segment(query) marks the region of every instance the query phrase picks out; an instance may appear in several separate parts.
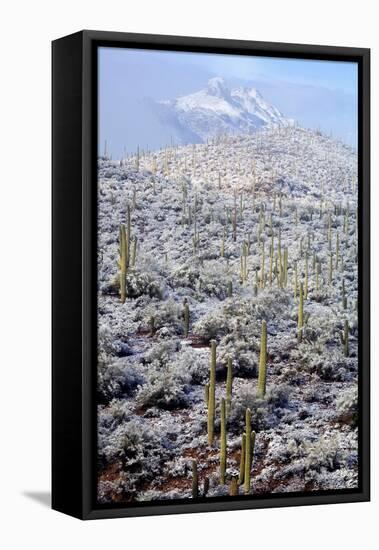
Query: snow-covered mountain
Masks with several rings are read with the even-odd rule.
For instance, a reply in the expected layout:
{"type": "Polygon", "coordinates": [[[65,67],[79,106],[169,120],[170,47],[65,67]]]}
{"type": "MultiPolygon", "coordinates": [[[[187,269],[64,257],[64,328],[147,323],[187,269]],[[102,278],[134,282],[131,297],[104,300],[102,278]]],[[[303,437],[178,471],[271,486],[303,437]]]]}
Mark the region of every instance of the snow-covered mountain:
{"type": "Polygon", "coordinates": [[[172,127],[176,139],[181,142],[202,141],[220,134],[247,133],[265,127],[292,126],[294,121],[285,117],[276,107],[267,102],[255,88],[241,88],[229,89],[223,79],[218,76],[209,80],[206,88],[197,92],[171,100],[161,101],[156,104],[156,111],[162,121],[172,127]]]}

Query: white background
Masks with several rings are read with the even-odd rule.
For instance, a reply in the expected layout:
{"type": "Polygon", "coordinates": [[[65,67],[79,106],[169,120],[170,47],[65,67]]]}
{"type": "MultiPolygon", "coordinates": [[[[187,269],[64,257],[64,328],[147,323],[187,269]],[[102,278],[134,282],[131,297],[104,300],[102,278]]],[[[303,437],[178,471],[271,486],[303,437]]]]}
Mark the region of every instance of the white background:
{"type": "MultiPolygon", "coordinates": [[[[373,501],[369,503],[297,508],[83,522],[52,511],[47,507],[50,478],[50,105],[50,41],[83,28],[108,30],[367,47],[372,47],[372,115],[373,283],[379,268],[376,250],[378,193],[377,188],[378,114],[376,108],[378,88],[378,18],[373,0],[319,0],[312,2],[301,0],[222,1],[182,0],[119,1],[115,0],[45,0],[21,1],[14,0],[1,3],[0,115],[1,157],[0,188],[0,317],[1,329],[0,366],[1,447],[0,454],[0,543],[4,549],[23,548],[48,549],[91,548],[186,549],[209,547],[220,549],[237,548],[245,544],[248,548],[333,549],[355,550],[360,546],[370,549],[376,547],[379,510],[377,497],[378,461],[376,428],[379,398],[376,385],[377,324],[373,323],[373,501]]],[[[378,290],[373,286],[373,316],[377,310],[378,290]]]]}

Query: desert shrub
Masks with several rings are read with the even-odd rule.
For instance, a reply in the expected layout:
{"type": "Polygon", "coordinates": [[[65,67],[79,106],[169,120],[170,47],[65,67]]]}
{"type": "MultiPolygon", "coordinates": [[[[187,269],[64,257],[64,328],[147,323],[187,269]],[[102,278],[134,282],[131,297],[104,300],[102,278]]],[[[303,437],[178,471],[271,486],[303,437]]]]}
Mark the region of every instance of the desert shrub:
{"type": "Polygon", "coordinates": [[[256,352],[251,350],[251,339],[250,341],[239,339],[234,341],[232,333],[221,340],[220,346],[218,350],[219,361],[226,365],[229,356],[232,358],[233,366],[233,375],[240,377],[256,377],[258,372],[258,356],[256,352]]]}
{"type": "MultiPolygon", "coordinates": [[[[104,469],[109,465],[119,463],[121,469],[118,478],[114,481],[118,494],[122,494],[124,498],[135,495],[141,484],[161,474],[166,460],[171,457],[172,449],[165,432],[162,433],[162,427],[154,426],[139,418],[118,425],[115,429],[109,430],[100,425],[98,432],[98,458],[100,468],[104,469]],[[123,476],[123,469],[127,469],[127,476],[123,476]],[[159,454],[156,449],[160,449],[159,454]]],[[[102,489],[104,501],[109,501],[111,495],[105,482],[102,489]]]]}
{"type": "Polygon", "coordinates": [[[133,298],[140,296],[145,294],[151,297],[155,297],[161,299],[163,295],[163,289],[162,285],[160,281],[155,279],[151,273],[143,272],[136,269],[128,272],[126,278],[126,282],[127,296],[133,298]]]}
{"type": "MultiPolygon", "coordinates": [[[[118,275],[117,274],[113,274],[108,280],[102,281],[100,288],[101,292],[106,295],[119,295],[120,291],[120,280],[118,275]]],[[[105,276],[106,275],[100,274],[100,280],[104,278],[105,276]]]]}
{"type": "Polygon", "coordinates": [[[171,363],[164,366],[154,363],[149,368],[147,382],[138,391],[136,395],[136,402],[138,406],[143,408],[156,407],[163,409],[170,409],[186,407],[189,405],[189,385],[191,381],[191,375],[180,366],[179,367],[171,363]]]}
{"type": "Polygon", "coordinates": [[[270,387],[263,398],[255,389],[253,389],[249,386],[245,385],[237,391],[233,397],[231,409],[228,419],[229,426],[236,433],[240,432],[244,427],[246,409],[249,408],[252,413],[252,426],[255,431],[260,431],[271,428],[277,424],[280,416],[280,409],[284,408],[288,403],[289,389],[286,385],[270,387]]]}
{"type": "Polygon", "coordinates": [[[153,363],[156,367],[156,368],[160,367],[165,368],[169,364],[172,359],[173,354],[175,354],[179,349],[180,344],[179,340],[162,340],[152,345],[143,358],[145,363],[153,363]]]}
{"type": "MultiPolygon", "coordinates": [[[[130,298],[136,298],[145,295],[157,298],[162,299],[164,291],[162,280],[158,277],[155,276],[153,272],[142,271],[138,269],[128,270],[126,277],[126,284],[127,296],[130,298]]],[[[110,276],[109,280],[102,283],[100,289],[103,294],[118,295],[120,291],[120,283],[119,276],[117,273],[110,276]]]]}
{"type": "Polygon", "coordinates": [[[144,380],[141,374],[136,371],[132,366],[124,366],[119,363],[98,362],[98,370],[97,393],[99,403],[107,403],[116,397],[120,397],[124,395],[130,395],[138,386],[142,384],[144,380]]]}
{"type": "Polygon", "coordinates": [[[336,404],[337,413],[338,413],[340,421],[350,424],[355,427],[357,425],[358,417],[358,394],[357,387],[355,386],[344,391],[338,398],[336,404]]]}
{"type": "Polygon", "coordinates": [[[200,271],[199,276],[196,282],[196,290],[209,296],[214,296],[220,299],[226,298],[227,294],[227,282],[229,278],[224,264],[218,260],[205,261],[204,265],[200,271]]]}
{"type": "Polygon", "coordinates": [[[280,477],[288,477],[292,475],[306,474],[308,479],[314,478],[314,473],[327,472],[333,472],[342,468],[351,468],[356,466],[357,458],[357,443],[355,434],[351,434],[351,437],[346,438],[345,434],[328,433],[320,436],[311,433],[301,429],[297,434],[285,443],[281,439],[270,449],[269,453],[272,460],[278,460],[289,465],[281,469],[277,475],[280,477]]]}
{"type": "Polygon", "coordinates": [[[206,343],[213,339],[219,339],[229,331],[230,322],[230,318],[220,309],[209,312],[206,314],[195,323],[193,327],[193,333],[206,343]]]}
{"type": "MultiPolygon", "coordinates": [[[[99,354],[103,357],[116,354],[117,352],[117,347],[114,343],[114,338],[111,330],[108,325],[100,324],[98,328],[98,344],[99,354]]],[[[101,359],[101,357],[98,358],[101,359]]]]}
{"type": "Polygon", "coordinates": [[[187,287],[195,290],[196,286],[200,273],[200,266],[196,260],[194,261],[189,261],[181,265],[175,269],[170,278],[170,285],[174,288],[187,287]]]}
{"type": "Polygon", "coordinates": [[[297,368],[313,374],[317,374],[322,380],[329,381],[344,381],[351,380],[356,369],[356,362],[350,358],[345,358],[339,349],[335,349],[330,346],[325,345],[321,340],[313,344],[305,341],[292,351],[291,357],[297,365],[297,368]]]}
{"type": "Polygon", "coordinates": [[[176,303],[172,298],[163,302],[157,302],[152,304],[144,310],[140,312],[142,313],[137,317],[142,320],[145,325],[148,326],[151,318],[154,318],[154,324],[155,330],[159,330],[162,328],[169,328],[177,334],[181,334],[184,330],[183,311],[183,305],[176,303]]]}
{"type": "Polygon", "coordinates": [[[192,349],[187,348],[175,356],[175,362],[177,366],[177,372],[187,373],[190,377],[190,382],[193,384],[203,384],[207,382],[209,377],[209,357],[204,354],[197,353],[192,349]]]}
{"type": "Polygon", "coordinates": [[[280,318],[287,314],[290,301],[289,293],[282,289],[274,288],[265,289],[260,295],[258,300],[255,305],[255,316],[262,321],[263,319],[270,323],[270,321],[276,324],[280,318]]]}
{"type": "Polygon", "coordinates": [[[346,458],[345,454],[339,447],[339,443],[338,439],[324,436],[316,441],[305,441],[300,446],[300,456],[304,458],[304,462],[305,468],[320,471],[324,468],[331,471],[335,470],[345,464],[346,458]]]}

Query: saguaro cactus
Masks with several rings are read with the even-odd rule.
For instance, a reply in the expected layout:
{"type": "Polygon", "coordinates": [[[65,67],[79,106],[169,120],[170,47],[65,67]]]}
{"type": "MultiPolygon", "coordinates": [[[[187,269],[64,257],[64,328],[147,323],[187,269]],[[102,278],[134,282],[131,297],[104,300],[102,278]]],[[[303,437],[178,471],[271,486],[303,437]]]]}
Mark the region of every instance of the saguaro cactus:
{"type": "Polygon", "coordinates": [[[226,390],[226,411],[228,415],[229,413],[231,408],[232,392],[233,374],[232,369],[232,361],[231,357],[228,357],[227,364],[227,369],[226,390]]]}
{"type": "Polygon", "coordinates": [[[244,482],[245,466],[246,445],[246,434],[243,434],[242,437],[241,443],[241,447],[240,466],[239,477],[238,481],[240,485],[244,482]]]}
{"type": "Polygon", "coordinates": [[[210,373],[209,388],[208,411],[208,444],[212,445],[214,437],[214,430],[215,408],[215,394],[216,372],[216,342],[213,340],[211,343],[211,356],[210,373]]]}
{"type": "Polygon", "coordinates": [[[260,395],[264,396],[266,392],[266,377],[267,369],[266,365],[267,361],[267,325],[265,319],[262,322],[261,334],[260,353],[259,367],[258,386],[258,390],[260,395]]]}
{"type": "Polygon", "coordinates": [[[225,256],[225,227],[223,230],[223,235],[221,245],[220,255],[223,259],[225,256]]]}
{"type": "Polygon", "coordinates": [[[130,251],[131,245],[130,247],[131,235],[131,213],[130,206],[128,203],[127,208],[127,222],[126,243],[126,267],[128,270],[130,263],[130,251]]]}
{"type": "Polygon", "coordinates": [[[190,315],[189,306],[187,301],[185,298],[184,307],[184,332],[185,338],[187,338],[189,333],[189,325],[190,315]]]}
{"type": "Polygon", "coordinates": [[[246,424],[245,432],[246,431],[245,459],[244,484],[244,491],[247,495],[250,491],[250,485],[251,463],[251,436],[252,432],[251,427],[251,411],[248,407],[246,410],[245,420],[246,424]]]}
{"type": "Polygon", "coordinates": [[[198,491],[199,493],[198,486],[198,477],[197,464],[195,460],[192,460],[192,498],[198,498],[198,491]]]}
{"type": "Polygon", "coordinates": [[[132,267],[135,267],[136,263],[137,248],[137,244],[138,240],[137,241],[137,236],[134,236],[133,242],[132,259],[131,263],[132,267]]]}
{"type": "Polygon", "coordinates": [[[329,284],[332,284],[333,278],[333,254],[331,251],[330,255],[329,264],[329,284]]]}
{"type": "Polygon", "coordinates": [[[349,357],[349,327],[348,320],[345,320],[344,325],[343,339],[344,353],[345,357],[349,357]]]}
{"type": "Polygon", "coordinates": [[[273,272],[273,264],[274,246],[274,238],[272,233],[272,235],[270,249],[269,271],[269,282],[270,286],[272,286],[273,272]]]}
{"type": "Polygon", "coordinates": [[[343,309],[347,309],[347,301],[345,289],[345,281],[343,278],[342,283],[342,303],[343,309]]]}
{"type": "Polygon", "coordinates": [[[308,255],[306,252],[305,263],[305,271],[304,290],[304,298],[307,299],[308,297],[308,255]]]}
{"type": "Polygon", "coordinates": [[[233,285],[231,280],[229,280],[227,284],[227,294],[229,298],[231,298],[233,294],[233,285]]]}
{"type": "Polygon", "coordinates": [[[220,447],[220,482],[223,486],[225,484],[226,466],[226,455],[227,451],[226,434],[226,405],[225,400],[223,397],[221,400],[221,424],[220,447]]]}
{"type": "Polygon", "coordinates": [[[261,263],[260,282],[260,287],[263,288],[265,287],[265,254],[264,243],[262,243],[262,250],[261,263]]]}
{"type": "Polygon", "coordinates": [[[300,342],[302,341],[303,325],[303,285],[301,282],[300,285],[299,297],[298,316],[298,341],[300,342]]]}
{"type": "Polygon", "coordinates": [[[294,264],[294,299],[298,298],[297,297],[298,285],[298,280],[297,265],[297,261],[295,261],[294,264]]]}
{"type": "Polygon", "coordinates": [[[120,232],[119,255],[119,262],[120,276],[119,274],[120,280],[120,293],[121,303],[124,303],[126,299],[126,284],[127,262],[127,242],[125,226],[124,224],[120,224],[120,232]]]}
{"type": "Polygon", "coordinates": [[[233,476],[231,480],[229,491],[229,495],[232,496],[237,496],[239,493],[238,481],[236,476],[233,476]]]}
{"type": "Polygon", "coordinates": [[[206,407],[208,407],[209,401],[209,384],[206,384],[204,388],[204,399],[206,407]]]}

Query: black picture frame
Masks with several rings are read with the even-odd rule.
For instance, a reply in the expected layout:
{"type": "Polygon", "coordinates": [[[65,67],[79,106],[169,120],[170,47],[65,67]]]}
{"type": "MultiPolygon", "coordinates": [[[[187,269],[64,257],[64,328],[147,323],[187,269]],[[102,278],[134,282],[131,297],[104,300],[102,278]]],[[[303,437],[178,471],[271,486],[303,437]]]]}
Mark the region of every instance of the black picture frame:
{"type": "Polygon", "coordinates": [[[370,49],[200,38],[106,32],[85,30],[52,42],[52,152],[53,210],[52,320],[52,508],[81,519],[113,518],[118,517],[245,509],[368,501],[370,497],[370,49]],[[359,430],[359,489],[348,490],[266,495],[261,497],[248,496],[190,501],[162,501],[120,506],[97,506],[95,498],[96,449],[96,405],[95,400],[96,370],[96,232],[97,122],[97,50],[99,46],[131,47],[136,48],[311,59],[354,61],[358,63],[359,99],[358,150],[359,190],[358,194],[359,214],[359,430]]]}

